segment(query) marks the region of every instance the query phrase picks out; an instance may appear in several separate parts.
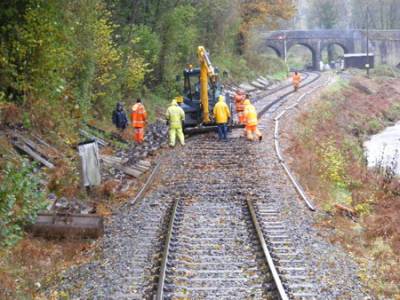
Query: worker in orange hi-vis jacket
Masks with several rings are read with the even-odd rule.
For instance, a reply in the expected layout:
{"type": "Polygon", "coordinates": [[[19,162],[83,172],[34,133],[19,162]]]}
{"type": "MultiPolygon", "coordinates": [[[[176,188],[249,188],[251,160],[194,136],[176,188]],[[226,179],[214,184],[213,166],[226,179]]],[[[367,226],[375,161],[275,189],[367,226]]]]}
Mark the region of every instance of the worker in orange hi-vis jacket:
{"type": "Polygon", "coordinates": [[[131,117],[132,125],[134,129],[134,141],[139,144],[143,142],[144,140],[144,129],[147,122],[147,113],[143,104],[140,98],[138,98],[135,105],[133,105],[132,110],[131,117]]]}
{"type": "Polygon", "coordinates": [[[249,99],[246,99],[244,103],[245,107],[245,111],[244,111],[246,118],[246,125],[245,129],[246,131],[247,139],[253,141],[257,140],[262,141],[262,135],[258,128],[257,129],[258,121],[258,117],[257,112],[255,108],[251,103],[249,99]]]}
{"type": "Polygon", "coordinates": [[[297,91],[299,89],[300,83],[302,79],[300,74],[297,71],[293,74],[292,79],[292,83],[295,91],[297,91]]]}
{"type": "Polygon", "coordinates": [[[239,124],[245,124],[244,106],[244,102],[246,98],[246,97],[245,93],[241,90],[240,90],[236,92],[234,98],[235,103],[235,107],[238,117],[239,124]]]}

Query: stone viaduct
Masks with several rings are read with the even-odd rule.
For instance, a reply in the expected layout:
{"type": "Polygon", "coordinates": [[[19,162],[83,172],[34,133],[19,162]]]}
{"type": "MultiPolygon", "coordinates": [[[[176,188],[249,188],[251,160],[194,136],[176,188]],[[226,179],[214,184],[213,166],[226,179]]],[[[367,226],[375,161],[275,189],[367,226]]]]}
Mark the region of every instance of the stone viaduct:
{"type": "MultiPolygon", "coordinates": [[[[341,47],[345,53],[366,53],[367,35],[365,30],[313,30],[289,31],[272,31],[261,34],[261,42],[260,44],[263,49],[268,48],[272,48],[279,57],[285,58],[290,48],[296,45],[301,45],[309,49],[312,54],[313,68],[318,70],[322,51],[329,48],[332,45],[337,45],[341,47]]],[[[375,64],[386,64],[400,67],[400,30],[373,30],[369,32],[369,52],[375,54],[375,64]]]]}

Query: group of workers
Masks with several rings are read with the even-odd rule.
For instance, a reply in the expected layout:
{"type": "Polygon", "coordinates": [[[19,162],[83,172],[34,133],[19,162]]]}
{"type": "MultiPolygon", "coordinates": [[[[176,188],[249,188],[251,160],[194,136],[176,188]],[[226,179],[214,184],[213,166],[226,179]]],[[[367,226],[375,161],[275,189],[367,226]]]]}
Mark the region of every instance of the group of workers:
{"type": "Polygon", "coordinates": [[[234,98],[235,104],[235,108],[237,113],[238,119],[239,124],[245,125],[245,132],[247,139],[252,141],[257,140],[262,141],[262,136],[261,132],[257,129],[258,121],[257,112],[255,108],[250,101],[250,96],[243,91],[239,89],[235,94],[234,98]]]}
{"type": "MultiPolygon", "coordinates": [[[[244,93],[240,91],[235,94],[236,111],[238,112],[239,123],[245,125],[245,132],[248,139],[253,140],[257,139],[261,141],[262,137],[261,133],[257,128],[258,123],[256,110],[244,93]]],[[[176,143],[177,138],[182,146],[185,144],[185,140],[183,130],[183,123],[185,119],[185,113],[178,103],[178,99],[173,99],[166,112],[167,125],[169,126],[169,145],[174,147],[176,143]]],[[[134,130],[133,140],[139,144],[144,142],[144,130],[148,120],[147,112],[140,98],[138,98],[132,108],[131,117],[131,124],[134,130]]],[[[228,124],[231,117],[231,113],[224,96],[219,96],[218,101],[214,107],[213,113],[218,130],[218,136],[220,141],[227,141],[228,128],[228,124]]],[[[128,124],[128,120],[125,112],[123,108],[123,104],[119,102],[116,107],[113,113],[112,120],[116,127],[122,131],[126,129],[128,124]]]]}
{"type": "MultiPolygon", "coordinates": [[[[183,129],[183,123],[185,118],[185,114],[182,108],[178,104],[180,97],[177,98],[172,101],[166,112],[166,119],[169,126],[169,142],[170,146],[175,146],[177,137],[182,146],[185,145],[183,129]]],[[[138,98],[132,107],[131,116],[131,124],[134,130],[133,138],[136,143],[140,144],[144,142],[145,128],[148,122],[148,118],[146,110],[140,98],[138,98]]],[[[128,124],[128,120],[122,103],[118,101],[116,108],[113,112],[112,119],[113,124],[121,131],[125,130],[128,124]]]]}
{"type": "MultiPolygon", "coordinates": [[[[234,96],[234,102],[239,124],[245,125],[245,135],[249,141],[262,140],[262,135],[257,127],[258,123],[257,111],[250,101],[250,96],[241,90],[237,90],[234,96]]],[[[176,97],[171,103],[166,112],[167,125],[169,126],[169,145],[174,148],[177,137],[181,145],[185,145],[185,139],[183,131],[183,123],[185,119],[185,113],[180,105],[183,101],[183,97],[176,97]]],[[[147,125],[148,119],[146,110],[139,97],[132,107],[131,118],[131,124],[134,129],[134,141],[139,144],[143,143],[144,139],[145,126],[147,125]]],[[[231,117],[231,113],[224,96],[219,96],[218,101],[214,107],[213,113],[218,130],[218,138],[223,141],[227,141],[228,128],[228,124],[231,117]]],[[[125,130],[128,124],[128,120],[122,104],[118,102],[112,116],[112,121],[119,130],[125,130]]],[[[292,77],[292,82],[295,92],[299,89],[301,78],[299,73],[295,72],[292,77]]]]}
{"type": "MultiPolygon", "coordinates": [[[[144,140],[144,129],[148,121],[147,113],[143,104],[140,98],[137,98],[136,103],[132,106],[131,119],[131,124],[134,129],[134,142],[141,144],[144,140]]],[[[126,129],[128,124],[128,120],[122,104],[121,102],[118,102],[116,108],[113,112],[112,119],[113,124],[120,130],[122,131],[126,129]]]]}

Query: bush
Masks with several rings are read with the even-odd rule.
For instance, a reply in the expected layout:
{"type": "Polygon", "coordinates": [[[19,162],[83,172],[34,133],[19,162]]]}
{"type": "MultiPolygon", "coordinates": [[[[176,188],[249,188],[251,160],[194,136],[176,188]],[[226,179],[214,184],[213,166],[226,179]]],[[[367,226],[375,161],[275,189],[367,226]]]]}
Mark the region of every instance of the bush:
{"type": "Polygon", "coordinates": [[[388,65],[378,65],[372,70],[372,74],[376,76],[398,78],[400,75],[399,71],[395,69],[395,68],[388,65]]]}
{"type": "Polygon", "coordinates": [[[39,178],[32,175],[33,169],[26,161],[22,161],[20,166],[12,163],[7,163],[1,175],[0,198],[0,246],[6,247],[14,245],[22,236],[24,226],[33,223],[37,217],[37,213],[44,208],[46,204],[45,200],[44,193],[39,190],[39,178]]]}

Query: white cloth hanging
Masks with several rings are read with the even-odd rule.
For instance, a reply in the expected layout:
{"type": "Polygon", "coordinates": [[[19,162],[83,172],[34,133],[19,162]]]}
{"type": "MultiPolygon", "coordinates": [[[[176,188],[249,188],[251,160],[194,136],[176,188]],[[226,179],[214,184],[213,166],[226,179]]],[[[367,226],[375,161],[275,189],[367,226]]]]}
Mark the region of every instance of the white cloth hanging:
{"type": "Polygon", "coordinates": [[[82,178],[83,184],[85,187],[96,186],[101,184],[100,164],[100,160],[97,142],[92,142],[86,143],[78,146],[79,154],[81,158],[82,178]]]}

